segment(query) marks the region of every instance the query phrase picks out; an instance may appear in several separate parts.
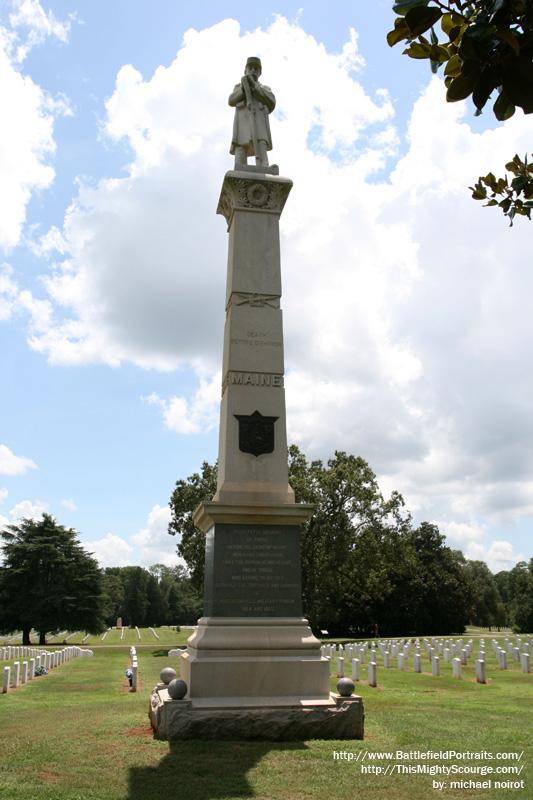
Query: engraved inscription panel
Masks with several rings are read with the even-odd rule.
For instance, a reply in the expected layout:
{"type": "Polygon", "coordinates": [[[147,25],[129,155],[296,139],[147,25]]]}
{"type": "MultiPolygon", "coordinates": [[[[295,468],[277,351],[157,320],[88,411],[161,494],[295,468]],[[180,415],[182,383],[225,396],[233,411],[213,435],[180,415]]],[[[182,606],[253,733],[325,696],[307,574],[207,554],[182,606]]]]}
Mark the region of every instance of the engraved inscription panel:
{"type": "Polygon", "coordinates": [[[284,374],[284,359],[282,313],[281,309],[268,306],[258,308],[248,305],[231,305],[228,312],[225,329],[225,350],[224,369],[239,372],[259,372],[275,374],[284,374]]]}
{"type": "Polygon", "coordinates": [[[228,617],[302,617],[301,595],[300,542],[299,526],[245,525],[217,524],[207,535],[204,615],[228,617]]]}

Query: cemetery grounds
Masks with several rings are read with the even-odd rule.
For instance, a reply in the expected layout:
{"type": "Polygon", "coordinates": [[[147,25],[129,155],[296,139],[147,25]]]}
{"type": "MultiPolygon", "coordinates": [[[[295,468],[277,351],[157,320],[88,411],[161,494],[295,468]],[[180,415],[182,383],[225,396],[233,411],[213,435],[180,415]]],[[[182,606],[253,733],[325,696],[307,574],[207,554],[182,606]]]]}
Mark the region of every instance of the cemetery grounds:
{"type": "MultiPolygon", "coordinates": [[[[154,741],[148,718],[149,697],[163,667],[171,666],[179,670],[179,659],[167,657],[170,649],[184,646],[191,630],[140,629],[140,642],[135,630],[110,630],[106,637],[86,638],[82,647],[93,649],[94,658],[76,658],[45,675],[0,695],[0,800],[211,800],[254,798],[261,800],[359,799],[426,800],[440,795],[449,798],[533,798],[533,677],[510,658],[506,670],[500,670],[489,641],[495,637],[501,645],[505,635],[470,628],[463,639],[474,638],[474,652],[460,679],[453,677],[451,664],[441,663],[440,677],[432,676],[431,664],[422,648],[422,673],[414,673],[412,655],[401,672],[393,659],[388,670],[378,658],[377,687],[369,687],[367,677],[368,663],[361,665],[356,693],[362,695],[366,713],[364,740],[275,743],[257,742],[154,741]],[[454,764],[464,769],[487,766],[520,769],[519,774],[431,774],[431,768],[454,764]],[[486,685],[475,683],[475,656],[479,636],[486,640],[486,685]],[[135,645],[138,658],[138,692],[132,692],[125,672],[130,665],[130,646],[135,645]],[[449,752],[486,754],[480,759],[449,758],[449,752]],[[494,788],[494,782],[522,783],[521,788],[494,788]],[[470,788],[470,780],[480,784],[491,781],[491,788],[470,788]],[[521,754],[520,760],[510,759],[509,754],[521,754]]],[[[331,689],[336,690],[336,659],[331,662],[331,689]]],[[[81,645],[84,633],[69,638],[68,645],[81,645]]],[[[64,633],[59,641],[50,640],[47,649],[61,649],[64,633]]],[[[13,666],[13,660],[0,662],[0,667],[13,666]]]]}

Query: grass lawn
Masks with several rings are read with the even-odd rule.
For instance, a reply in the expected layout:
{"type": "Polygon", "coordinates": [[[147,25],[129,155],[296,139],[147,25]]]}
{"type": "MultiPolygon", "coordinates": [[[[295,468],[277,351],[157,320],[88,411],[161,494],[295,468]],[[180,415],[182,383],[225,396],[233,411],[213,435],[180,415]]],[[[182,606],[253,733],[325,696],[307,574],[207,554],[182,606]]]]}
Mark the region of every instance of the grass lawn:
{"type": "MultiPolygon", "coordinates": [[[[108,633],[103,646],[93,646],[93,659],[79,658],[0,697],[0,800],[195,800],[253,798],[264,800],[299,800],[339,798],[343,800],[422,800],[435,797],[434,781],[448,783],[443,793],[446,798],[533,798],[532,752],[533,677],[520,672],[520,665],[508,659],[508,671],[499,671],[491,649],[487,648],[487,685],[476,684],[474,663],[462,669],[462,680],[453,679],[450,665],[441,664],[441,677],[432,677],[428,659],[423,655],[423,674],[414,674],[412,655],[405,671],[378,666],[378,688],[368,687],[366,665],[361,667],[361,681],[355,691],[363,696],[366,716],[364,741],[311,741],[275,744],[248,742],[161,742],[153,740],[147,714],[150,693],[164,665],[177,667],[178,659],[167,658],[169,648],[181,645],[191,631],[184,631],[181,641],[175,631],[159,629],[160,643],[148,629],[141,631],[141,640],[116,645],[108,633]],[[492,755],[523,752],[520,762],[485,758],[477,761],[430,759],[372,761],[371,755],[399,751],[484,751],[492,755]],[[428,767],[456,764],[462,766],[523,767],[521,775],[438,775],[390,772],[394,763],[412,768],[425,763],[428,767]],[[132,694],[124,673],[129,665],[129,645],[134,643],[138,651],[140,690],[132,694]],[[492,789],[451,789],[449,781],[492,781],[492,789]],[[494,789],[494,781],[524,781],[524,789],[494,789]],[[334,754],[354,754],[354,759],[334,758],[334,754]],[[384,770],[362,772],[362,766],[384,770]]],[[[332,676],[332,690],[338,680],[332,676]]]]}

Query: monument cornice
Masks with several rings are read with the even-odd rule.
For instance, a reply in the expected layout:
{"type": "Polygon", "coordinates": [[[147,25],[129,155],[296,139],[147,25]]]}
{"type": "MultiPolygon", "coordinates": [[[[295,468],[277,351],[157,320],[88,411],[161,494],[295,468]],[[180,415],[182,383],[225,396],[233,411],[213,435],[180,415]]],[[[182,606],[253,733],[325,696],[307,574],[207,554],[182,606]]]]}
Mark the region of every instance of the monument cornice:
{"type": "Polygon", "coordinates": [[[226,173],[223,184],[217,209],[217,213],[225,217],[229,230],[235,211],[257,212],[280,215],[283,209],[293,183],[290,179],[260,171],[249,171],[233,170],[226,173]]]}
{"type": "Polygon", "coordinates": [[[314,514],[315,508],[314,504],[296,503],[286,503],[272,504],[262,503],[254,504],[249,502],[245,505],[212,501],[206,501],[198,506],[193,515],[193,521],[196,527],[205,532],[211,528],[215,523],[287,525],[300,525],[314,514]]]}

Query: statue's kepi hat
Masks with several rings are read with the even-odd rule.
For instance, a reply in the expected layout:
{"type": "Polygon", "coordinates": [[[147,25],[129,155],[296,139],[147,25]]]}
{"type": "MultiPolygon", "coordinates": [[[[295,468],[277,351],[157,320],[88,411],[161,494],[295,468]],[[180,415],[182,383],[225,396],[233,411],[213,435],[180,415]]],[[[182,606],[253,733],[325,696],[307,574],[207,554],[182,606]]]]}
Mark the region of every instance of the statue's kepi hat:
{"type": "Polygon", "coordinates": [[[255,64],[259,66],[260,71],[262,71],[262,66],[259,57],[249,57],[246,63],[246,67],[251,64],[255,64]]]}

